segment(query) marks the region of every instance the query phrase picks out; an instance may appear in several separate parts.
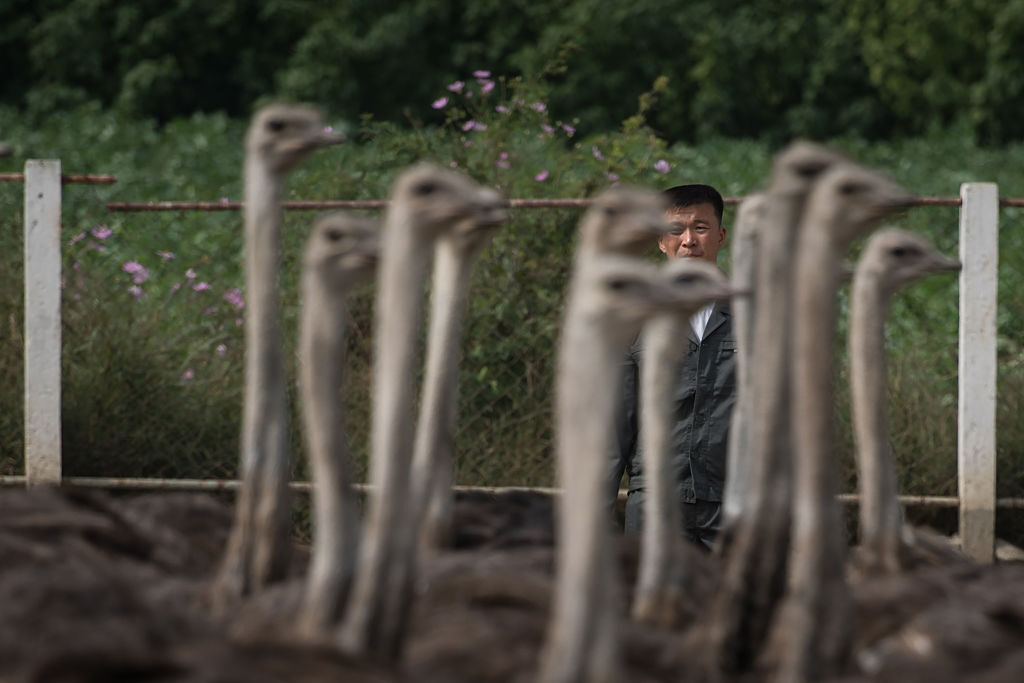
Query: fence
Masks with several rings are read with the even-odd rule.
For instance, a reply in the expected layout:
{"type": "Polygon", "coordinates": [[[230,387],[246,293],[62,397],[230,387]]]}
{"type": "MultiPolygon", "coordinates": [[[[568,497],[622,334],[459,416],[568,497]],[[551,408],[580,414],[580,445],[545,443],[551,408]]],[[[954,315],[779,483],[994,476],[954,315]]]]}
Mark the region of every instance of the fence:
{"type": "MultiPolygon", "coordinates": [[[[963,547],[973,556],[986,561],[993,557],[995,508],[1024,507],[1024,498],[996,498],[995,433],[996,395],[996,267],[998,260],[999,206],[1024,206],[1024,200],[999,199],[996,185],[984,183],[964,183],[959,198],[921,198],[920,206],[960,206],[960,257],[964,264],[960,282],[958,433],[958,496],[903,496],[905,503],[958,508],[963,547]]],[[[68,482],[81,485],[128,488],[233,489],[238,485],[234,480],[64,477],[61,458],[61,299],[60,219],[62,183],[114,181],[108,176],[61,176],[60,161],[29,161],[22,174],[0,174],[0,180],[25,181],[25,476],[0,477],[0,484],[12,485],[68,482]]],[[[239,210],[238,202],[173,202],[123,203],[107,204],[111,211],[239,210]]],[[[379,209],[387,204],[382,201],[288,202],[285,207],[293,210],[352,209],[379,209]]],[[[540,200],[512,200],[512,208],[576,208],[586,205],[586,199],[544,199],[540,200]]],[[[308,483],[296,482],[295,489],[308,490],[308,483]]],[[[847,494],[840,499],[853,503],[857,497],[847,494]]]]}

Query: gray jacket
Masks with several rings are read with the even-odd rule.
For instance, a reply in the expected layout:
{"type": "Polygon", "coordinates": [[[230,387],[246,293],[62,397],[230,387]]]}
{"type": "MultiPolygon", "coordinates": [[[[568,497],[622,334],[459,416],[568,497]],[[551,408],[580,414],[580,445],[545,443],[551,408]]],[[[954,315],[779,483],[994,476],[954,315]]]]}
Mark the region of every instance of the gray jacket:
{"type": "MultiPolygon", "coordinates": [[[[678,474],[681,500],[689,503],[697,500],[720,502],[723,496],[729,422],[736,391],[736,341],[733,335],[728,303],[714,306],[702,340],[698,341],[690,329],[688,339],[679,341],[689,346],[679,371],[680,375],[675,401],[674,462],[678,474]]],[[[608,489],[614,495],[624,470],[629,475],[629,492],[644,490],[643,466],[638,433],[638,385],[641,351],[639,339],[632,347],[624,365],[621,409],[616,421],[618,448],[613,454],[608,489]]]]}

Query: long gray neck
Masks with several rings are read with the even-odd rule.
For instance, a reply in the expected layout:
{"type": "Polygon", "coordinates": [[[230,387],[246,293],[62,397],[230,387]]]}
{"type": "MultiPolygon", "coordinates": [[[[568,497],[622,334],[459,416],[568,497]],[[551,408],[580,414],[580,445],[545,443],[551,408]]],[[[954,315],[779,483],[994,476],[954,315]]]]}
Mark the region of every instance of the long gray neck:
{"type": "Polygon", "coordinates": [[[312,553],[300,625],[309,635],[323,634],[340,620],[344,600],[352,577],[358,542],[358,511],[352,490],[352,476],[344,430],[344,408],[341,390],[344,376],[346,305],[343,292],[333,291],[320,272],[307,268],[302,277],[303,304],[300,341],[302,403],[313,482],[314,531],[312,553]]]}
{"type": "Polygon", "coordinates": [[[375,373],[373,387],[372,456],[369,474],[372,488],[352,594],[339,637],[343,649],[354,652],[371,652],[387,658],[398,658],[402,646],[415,557],[410,534],[404,531],[411,524],[409,494],[414,412],[413,407],[414,393],[409,386],[416,376],[418,332],[422,321],[422,290],[429,259],[430,240],[421,234],[413,217],[402,202],[393,201],[386,220],[375,304],[375,373]]]}
{"type": "MultiPolygon", "coordinates": [[[[555,600],[538,680],[547,683],[621,681],[621,648],[617,638],[617,580],[603,492],[607,457],[613,445],[613,419],[619,392],[621,359],[630,338],[611,340],[594,315],[583,308],[587,275],[578,268],[571,285],[559,350],[556,405],[558,474],[562,493],[559,505],[555,600]]],[[[629,333],[619,325],[615,333],[629,333]]]]}
{"type": "Polygon", "coordinates": [[[860,519],[861,541],[868,563],[890,571],[899,570],[899,552],[902,523],[895,472],[889,448],[887,416],[887,379],[884,329],[890,298],[878,272],[859,270],[854,281],[850,317],[849,348],[852,407],[857,454],[858,477],[860,492],[860,519]]]}
{"type": "Polygon", "coordinates": [[[672,592],[680,588],[688,572],[678,551],[678,539],[682,538],[682,508],[677,491],[678,476],[673,465],[674,397],[679,376],[679,366],[685,354],[685,342],[689,325],[687,317],[679,315],[660,315],[649,320],[643,328],[643,361],[641,365],[640,431],[646,486],[643,534],[639,572],[633,610],[634,617],[650,620],[663,613],[673,601],[672,592]]]}
{"type": "Polygon", "coordinates": [[[462,327],[467,301],[473,254],[460,246],[454,238],[444,237],[436,244],[424,383],[413,454],[412,473],[413,518],[420,520],[421,540],[426,547],[437,547],[445,542],[451,533],[453,468],[458,396],[458,361],[461,350],[462,327]]]}

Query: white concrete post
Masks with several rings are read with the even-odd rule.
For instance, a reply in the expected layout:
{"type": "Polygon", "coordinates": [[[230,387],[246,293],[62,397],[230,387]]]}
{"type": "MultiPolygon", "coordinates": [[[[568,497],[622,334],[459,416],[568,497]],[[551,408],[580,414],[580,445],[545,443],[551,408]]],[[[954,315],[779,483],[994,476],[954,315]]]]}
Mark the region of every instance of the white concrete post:
{"type": "Polygon", "coordinates": [[[59,160],[27,160],[25,168],[24,245],[25,333],[25,472],[27,485],[59,484],[61,479],[61,241],[61,164],[59,160]]]}
{"type": "Polygon", "coordinates": [[[978,562],[990,563],[994,560],[996,484],[996,333],[998,242],[998,185],[991,183],[966,183],[961,186],[960,239],[960,258],[963,265],[959,286],[959,317],[958,470],[960,536],[964,551],[978,562]]]}

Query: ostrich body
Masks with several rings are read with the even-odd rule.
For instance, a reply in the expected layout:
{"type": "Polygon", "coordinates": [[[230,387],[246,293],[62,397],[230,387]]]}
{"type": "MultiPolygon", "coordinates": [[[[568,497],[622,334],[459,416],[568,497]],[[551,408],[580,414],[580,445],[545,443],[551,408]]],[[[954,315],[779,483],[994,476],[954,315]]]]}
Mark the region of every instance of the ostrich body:
{"type": "Polygon", "coordinates": [[[865,573],[892,573],[908,568],[911,558],[908,545],[904,538],[903,514],[899,501],[896,475],[889,446],[886,397],[887,381],[884,327],[891,296],[898,288],[930,273],[959,271],[959,263],[940,254],[924,239],[907,231],[888,229],[873,235],[857,265],[851,302],[849,344],[851,393],[860,495],[860,564],[865,573]]]}
{"type": "Polygon", "coordinates": [[[454,445],[457,418],[458,360],[461,347],[462,322],[467,302],[473,259],[488,243],[505,216],[505,210],[496,207],[492,212],[460,222],[451,232],[440,237],[436,243],[424,389],[414,444],[412,467],[413,519],[419,520],[419,540],[422,548],[435,549],[450,545],[453,521],[454,445]]]}
{"type": "Polygon", "coordinates": [[[306,247],[302,277],[302,314],[300,332],[300,345],[302,405],[313,479],[313,545],[304,598],[299,615],[299,628],[307,635],[324,634],[339,621],[352,576],[358,545],[358,508],[351,489],[353,482],[343,427],[343,407],[339,391],[343,381],[345,355],[346,293],[370,278],[376,267],[380,243],[377,223],[366,218],[340,213],[325,215],[315,223],[306,247]]]}
{"type": "Polygon", "coordinates": [[[632,610],[633,618],[667,628],[677,625],[680,620],[680,599],[686,591],[688,564],[682,553],[682,515],[677,488],[678,476],[672,463],[675,394],[679,375],[678,367],[685,355],[689,318],[704,305],[728,292],[725,277],[715,265],[695,260],[674,259],[663,266],[666,273],[690,280],[690,287],[703,287],[709,295],[704,299],[693,296],[691,308],[682,308],[672,313],[657,315],[646,322],[643,328],[644,359],[641,377],[641,436],[643,443],[644,472],[650,473],[645,502],[644,527],[637,585],[632,610]]]}
{"type": "Polygon", "coordinates": [[[793,273],[792,264],[796,234],[807,195],[816,179],[842,157],[811,142],[796,142],[780,153],[774,160],[772,178],[758,210],[756,278],[751,313],[752,343],[749,348],[750,392],[744,403],[748,427],[733,421],[735,428],[748,431],[747,444],[750,450],[728,475],[734,487],[735,516],[726,518],[718,551],[726,559],[722,580],[710,610],[706,655],[708,671],[745,671],[752,665],[768,629],[774,608],[783,593],[791,516],[792,473],[790,461],[789,417],[793,273]]]}
{"type": "Polygon", "coordinates": [[[375,306],[375,362],[370,479],[373,488],[366,515],[354,583],[338,638],[344,650],[371,653],[390,659],[399,656],[414,573],[415,543],[410,529],[415,528],[410,501],[410,468],[413,444],[413,395],[408,384],[415,375],[417,355],[417,336],[422,317],[422,290],[431,250],[438,238],[464,220],[489,215],[505,203],[495,191],[477,185],[465,177],[428,164],[421,164],[404,171],[396,181],[386,216],[375,306]]]}
{"type": "Polygon", "coordinates": [[[341,137],[325,130],[320,114],[310,108],[273,104],[255,113],[246,138],[244,219],[246,250],[246,357],[241,454],[241,486],[236,503],[236,519],[215,588],[215,605],[249,594],[282,577],[287,568],[290,545],[290,511],[288,489],[288,437],[285,380],[279,312],[278,280],[282,216],[281,202],[286,175],[317,148],[341,142],[341,137]]]}
{"type": "Polygon", "coordinates": [[[849,596],[844,577],[845,537],[839,505],[833,449],[832,422],[835,324],[837,315],[836,291],[840,280],[843,254],[852,240],[870,230],[879,219],[909,205],[912,198],[880,175],[850,163],[835,164],[819,179],[807,201],[799,236],[796,257],[792,432],[795,452],[793,523],[785,595],[769,635],[769,656],[777,660],[776,679],[783,681],[819,680],[842,668],[849,651],[849,596]]]}

